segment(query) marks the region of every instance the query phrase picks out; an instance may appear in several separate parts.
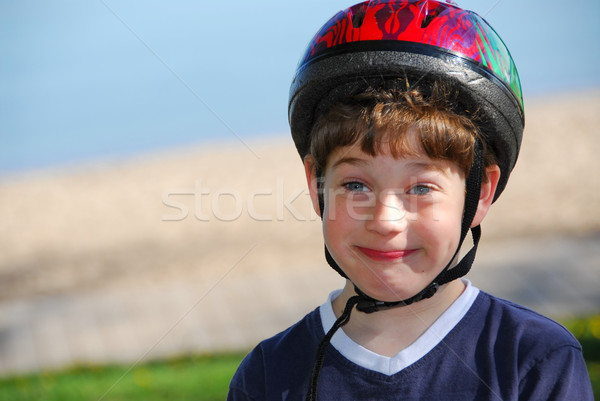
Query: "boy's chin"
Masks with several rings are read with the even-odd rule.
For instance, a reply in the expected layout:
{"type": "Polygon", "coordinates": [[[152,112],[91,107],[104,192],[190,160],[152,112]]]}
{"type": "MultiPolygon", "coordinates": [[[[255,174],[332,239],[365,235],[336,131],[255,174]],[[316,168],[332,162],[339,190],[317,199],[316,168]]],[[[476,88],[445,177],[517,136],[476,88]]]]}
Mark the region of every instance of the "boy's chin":
{"type": "Polygon", "coordinates": [[[370,297],[379,301],[388,302],[396,302],[408,299],[416,295],[428,285],[424,283],[423,288],[408,288],[390,285],[385,287],[369,285],[357,286],[363,293],[370,297]]]}

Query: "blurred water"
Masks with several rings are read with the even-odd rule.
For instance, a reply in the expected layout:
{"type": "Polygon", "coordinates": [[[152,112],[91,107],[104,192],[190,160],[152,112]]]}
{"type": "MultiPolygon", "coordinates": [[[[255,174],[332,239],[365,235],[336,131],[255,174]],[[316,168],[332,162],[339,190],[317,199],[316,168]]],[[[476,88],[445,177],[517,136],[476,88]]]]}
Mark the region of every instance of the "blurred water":
{"type": "MultiPolygon", "coordinates": [[[[270,0],[248,3],[240,1],[210,2],[109,1],[81,2],[28,0],[20,2],[0,1],[0,174],[98,158],[124,157],[141,152],[198,143],[217,138],[240,142],[265,134],[287,136],[287,93],[294,69],[306,43],[326,19],[353,2],[338,0],[327,1],[281,2],[270,0]]],[[[526,98],[600,85],[599,23],[600,2],[593,0],[526,2],[511,0],[465,0],[458,3],[483,15],[507,42],[519,69],[526,98]]]]}

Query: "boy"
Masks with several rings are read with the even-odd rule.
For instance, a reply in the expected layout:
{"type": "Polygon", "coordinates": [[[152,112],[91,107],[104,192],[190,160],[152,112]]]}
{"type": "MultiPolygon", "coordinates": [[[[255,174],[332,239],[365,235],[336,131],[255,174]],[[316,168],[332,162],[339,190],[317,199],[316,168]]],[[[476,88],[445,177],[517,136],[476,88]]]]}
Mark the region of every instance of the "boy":
{"type": "Polygon", "coordinates": [[[501,194],[517,158],[524,124],[523,108],[519,79],[508,50],[487,23],[477,15],[449,4],[424,0],[383,0],[361,3],[337,14],[316,34],[298,68],[290,93],[290,121],[293,139],[303,160],[313,207],[322,218],[327,262],[347,280],[344,289],[333,292],[325,303],[289,329],[259,344],[244,360],[231,383],[228,400],[518,400],[593,400],[591,388],[579,344],[563,327],[531,311],[480,291],[461,278],[471,269],[480,235],[479,227],[493,201],[501,194]],[[457,256],[469,229],[472,233],[474,246],[462,259],[457,256]]]}

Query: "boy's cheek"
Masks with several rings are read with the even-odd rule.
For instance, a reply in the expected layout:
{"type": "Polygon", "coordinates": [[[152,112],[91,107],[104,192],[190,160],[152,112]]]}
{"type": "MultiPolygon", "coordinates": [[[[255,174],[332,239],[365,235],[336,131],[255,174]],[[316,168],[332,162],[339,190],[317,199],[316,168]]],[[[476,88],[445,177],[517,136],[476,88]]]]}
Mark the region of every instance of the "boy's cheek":
{"type": "Polygon", "coordinates": [[[385,210],[385,219],[394,220],[401,220],[405,218],[407,214],[403,205],[393,203],[387,204],[385,200],[378,202],[376,195],[372,192],[350,193],[346,191],[333,191],[329,197],[328,207],[326,214],[328,220],[333,220],[341,218],[358,222],[366,221],[370,221],[376,218],[377,208],[380,207],[385,210]]]}
{"type": "Polygon", "coordinates": [[[344,201],[340,202],[345,209],[344,214],[353,220],[358,221],[373,220],[373,209],[376,205],[376,199],[374,193],[362,193],[360,194],[351,194],[345,197],[344,201]]]}

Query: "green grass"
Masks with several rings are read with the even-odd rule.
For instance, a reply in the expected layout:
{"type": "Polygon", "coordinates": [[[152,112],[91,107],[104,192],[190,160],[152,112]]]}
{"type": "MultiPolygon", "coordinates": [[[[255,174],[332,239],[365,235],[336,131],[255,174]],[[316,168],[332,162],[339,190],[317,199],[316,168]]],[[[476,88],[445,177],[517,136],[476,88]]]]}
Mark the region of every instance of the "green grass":
{"type": "MultiPolygon", "coordinates": [[[[146,401],[170,400],[219,401],[226,399],[228,384],[244,355],[243,353],[185,357],[141,364],[133,368],[115,365],[78,367],[65,370],[48,372],[4,379],[0,380],[0,401],[28,401],[32,400],[47,401],[146,401]]],[[[600,315],[577,319],[565,322],[566,327],[574,334],[581,343],[596,397],[600,397],[600,315]]]]}
{"type": "Polygon", "coordinates": [[[597,361],[593,362],[586,362],[588,370],[592,383],[593,393],[596,400],[600,400],[600,362],[597,361]]]}
{"type": "Polygon", "coordinates": [[[593,392],[596,400],[600,400],[600,315],[596,315],[590,317],[575,319],[565,322],[565,326],[572,332],[581,344],[583,349],[583,354],[585,359],[592,383],[593,392]]]}
{"type": "Polygon", "coordinates": [[[206,401],[220,401],[225,400],[229,381],[245,354],[223,354],[215,356],[186,357],[157,362],[152,362],[137,366],[130,370],[125,366],[99,366],[79,367],[61,371],[43,373],[0,380],[0,401],[18,401],[22,400],[59,401],[81,400],[124,401],[183,400],[206,401]]]}

